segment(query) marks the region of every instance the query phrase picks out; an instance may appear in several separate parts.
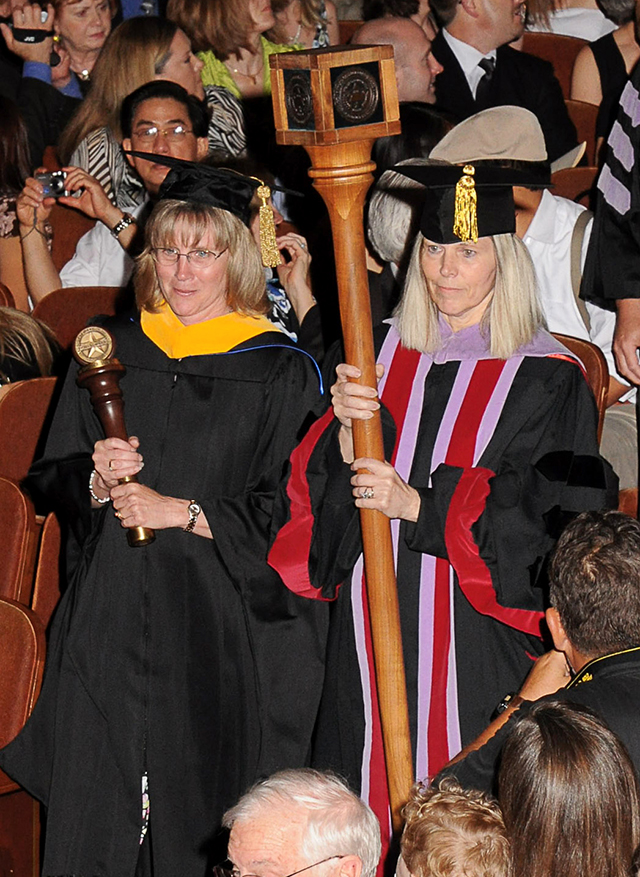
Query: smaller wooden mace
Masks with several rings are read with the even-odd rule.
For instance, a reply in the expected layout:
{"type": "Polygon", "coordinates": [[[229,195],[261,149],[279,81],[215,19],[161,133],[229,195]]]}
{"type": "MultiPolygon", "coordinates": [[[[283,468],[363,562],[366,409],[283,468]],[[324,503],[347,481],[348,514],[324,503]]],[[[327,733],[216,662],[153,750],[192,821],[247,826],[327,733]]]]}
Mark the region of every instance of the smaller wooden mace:
{"type": "MultiPolygon", "coordinates": [[[[88,326],[76,336],[73,347],[74,357],[82,367],[77,374],[77,384],[89,391],[92,405],[107,437],[113,437],[129,441],[124,419],[124,399],[118,383],[127,370],[118,360],[112,357],[115,344],[113,337],[107,330],[98,326],[88,326]]],[[[133,527],[127,529],[127,541],[132,548],[149,544],[156,539],[153,529],[142,527],[133,527]]],[[[118,478],[120,484],[139,481],[136,475],[118,478]]]]}

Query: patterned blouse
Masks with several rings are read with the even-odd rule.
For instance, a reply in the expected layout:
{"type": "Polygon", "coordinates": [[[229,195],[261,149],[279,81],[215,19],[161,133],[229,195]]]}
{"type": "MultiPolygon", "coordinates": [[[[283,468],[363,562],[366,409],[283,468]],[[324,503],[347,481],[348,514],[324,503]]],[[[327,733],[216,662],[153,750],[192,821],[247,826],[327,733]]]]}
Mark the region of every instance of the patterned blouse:
{"type": "MultiPolygon", "coordinates": [[[[117,140],[108,128],[104,127],[95,130],[86,136],[71,156],[70,165],[80,167],[96,178],[110,198],[122,209],[134,208],[144,200],[145,194],[143,184],[127,161],[117,140]]],[[[231,157],[240,155],[246,150],[246,138],[242,109],[239,101],[224,88],[211,86],[205,88],[205,99],[212,112],[212,117],[208,132],[209,149],[223,152],[231,157]]]]}

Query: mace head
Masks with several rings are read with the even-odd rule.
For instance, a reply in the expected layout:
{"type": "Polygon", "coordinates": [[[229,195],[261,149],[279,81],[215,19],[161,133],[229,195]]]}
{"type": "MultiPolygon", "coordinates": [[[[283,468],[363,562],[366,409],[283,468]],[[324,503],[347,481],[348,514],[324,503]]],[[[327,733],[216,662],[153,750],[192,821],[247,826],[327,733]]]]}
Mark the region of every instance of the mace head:
{"type": "Polygon", "coordinates": [[[114,349],[114,340],[111,334],[104,328],[97,326],[88,326],[79,332],[74,342],[73,353],[76,360],[83,366],[97,367],[109,361],[114,349]]]}
{"type": "Polygon", "coordinates": [[[274,54],[270,55],[271,78],[277,143],[309,146],[330,145],[397,134],[400,130],[398,98],[392,46],[374,46],[334,47],[322,49],[274,54]]]}

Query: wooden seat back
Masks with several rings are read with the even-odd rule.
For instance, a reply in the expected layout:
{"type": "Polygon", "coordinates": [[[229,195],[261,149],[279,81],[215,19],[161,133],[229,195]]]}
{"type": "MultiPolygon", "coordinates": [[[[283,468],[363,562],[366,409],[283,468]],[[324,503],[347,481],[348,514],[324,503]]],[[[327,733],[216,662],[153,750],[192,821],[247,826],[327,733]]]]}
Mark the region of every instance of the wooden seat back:
{"type": "Polygon", "coordinates": [[[548,61],[553,65],[555,74],[560,84],[565,99],[570,99],[571,80],[574,63],[578,53],[587,44],[587,40],[551,33],[524,32],[523,51],[548,61]]]}
{"type": "Polygon", "coordinates": [[[40,528],[36,520],[33,504],[16,483],[6,478],[0,477],[0,534],[3,556],[0,566],[0,597],[17,601],[28,606],[31,600],[37,549],[40,532],[40,528]]]}
{"type": "Polygon", "coordinates": [[[54,513],[50,513],[46,518],[42,527],[31,605],[31,609],[36,613],[46,628],[49,623],[60,596],[60,570],[61,532],[59,523],[54,513]]]}
{"type": "Polygon", "coordinates": [[[49,219],[53,232],[51,257],[58,272],[73,256],[79,239],[86,233],[95,226],[96,221],[77,210],[56,202],[51,212],[49,219]]]}
{"type": "Polygon", "coordinates": [[[100,314],[113,315],[125,300],[126,292],[116,287],[69,287],[53,291],[37,304],[32,315],[47,325],[54,333],[61,347],[65,350],[70,350],[74,340],[79,331],[84,328],[92,317],[100,314]]]}
{"type": "Polygon", "coordinates": [[[558,171],[552,175],[553,194],[572,200],[588,208],[592,206],[594,199],[594,193],[595,185],[599,171],[596,166],[569,168],[558,171]]]}
{"type": "Polygon", "coordinates": [[[552,333],[554,337],[578,358],[584,367],[588,382],[594,395],[598,410],[598,442],[601,437],[606,406],[606,398],[609,380],[609,373],[605,357],[600,348],[596,345],[589,341],[557,333],[552,333]]]}
{"type": "Polygon", "coordinates": [[[576,128],[578,138],[578,142],[586,142],[585,158],[589,166],[597,166],[596,145],[596,123],[599,110],[598,106],[587,102],[569,99],[565,99],[565,103],[570,117],[576,128]]]}
{"type": "Polygon", "coordinates": [[[57,379],[50,377],[46,377],[22,381],[0,387],[0,475],[19,483],[25,478],[34,459],[38,445],[50,407],[57,379]]]}
{"type": "MultiPolygon", "coordinates": [[[[0,599],[0,678],[0,748],[9,743],[23,727],[35,704],[40,690],[45,657],[45,634],[43,624],[34,612],[12,600],[0,599]]],[[[0,796],[15,789],[17,785],[0,772],[0,796]]]]}

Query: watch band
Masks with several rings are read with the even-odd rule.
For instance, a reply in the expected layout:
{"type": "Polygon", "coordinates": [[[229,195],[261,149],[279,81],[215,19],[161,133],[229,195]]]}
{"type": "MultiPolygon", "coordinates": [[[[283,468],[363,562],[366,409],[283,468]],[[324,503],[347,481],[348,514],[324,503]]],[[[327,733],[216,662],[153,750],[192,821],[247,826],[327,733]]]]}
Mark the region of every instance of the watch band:
{"type": "Polygon", "coordinates": [[[136,221],[134,217],[130,214],[125,212],[120,220],[116,224],[111,231],[112,236],[117,239],[122,231],[128,227],[136,221]]]}
{"type": "Polygon", "coordinates": [[[184,532],[190,533],[193,532],[195,526],[198,518],[201,512],[201,506],[197,501],[193,499],[189,501],[188,509],[189,515],[189,520],[187,524],[184,528],[184,532]]]}

